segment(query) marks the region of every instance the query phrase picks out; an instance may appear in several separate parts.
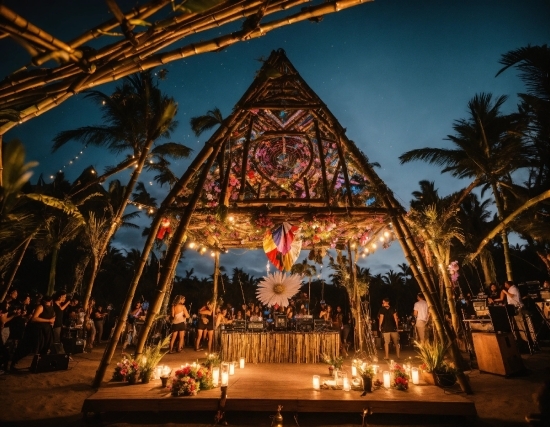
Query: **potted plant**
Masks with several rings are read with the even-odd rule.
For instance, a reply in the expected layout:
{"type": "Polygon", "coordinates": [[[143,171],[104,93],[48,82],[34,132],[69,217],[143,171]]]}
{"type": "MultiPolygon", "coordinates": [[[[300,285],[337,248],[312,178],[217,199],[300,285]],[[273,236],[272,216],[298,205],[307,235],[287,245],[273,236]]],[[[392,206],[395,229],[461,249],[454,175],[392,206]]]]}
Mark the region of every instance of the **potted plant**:
{"type": "Polygon", "coordinates": [[[211,353],[210,355],[209,353],[204,364],[205,367],[211,370],[213,366],[214,367],[219,367],[221,364],[221,359],[219,353],[211,353]]]}
{"type": "Polygon", "coordinates": [[[370,365],[362,364],[362,363],[357,365],[357,373],[361,376],[363,383],[363,388],[364,392],[371,392],[373,387],[373,382],[374,372],[374,368],[370,365]]]}
{"type": "Polygon", "coordinates": [[[138,359],[140,374],[140,378],[143,383],[149,383],[150,378],[156,367],[160,361],[165,355],[169,351],[162,351],[163,347],[168,347],[170,340],[170,335],[164,339],[158,342],[157,345],[146,347],[144,351],[138,359]]]}
{"type": "Polygon", "coordinates": [[[444,387],[452,385],[456,382],[456,371],[452,365],[445,363],[445,356],[448,346],[438,342],[431,343],[427,341],[424,343],[414,342],[418,350],[418,357],[422,362],[422,373],[423,378],[427,383],[444,387]]]}

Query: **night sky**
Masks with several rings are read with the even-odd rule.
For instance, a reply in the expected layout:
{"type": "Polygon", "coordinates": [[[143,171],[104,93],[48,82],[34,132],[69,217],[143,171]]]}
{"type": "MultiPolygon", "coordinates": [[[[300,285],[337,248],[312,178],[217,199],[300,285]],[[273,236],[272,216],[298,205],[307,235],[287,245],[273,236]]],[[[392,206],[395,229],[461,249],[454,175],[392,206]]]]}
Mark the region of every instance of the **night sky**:
{"type": "MultiPolygon", "coordinates": [[[[526,45],[546,44],[550,41],[550,2],[546,0],[449,0],[445,1],[379,0],[329,15],[319,24],[304,22],[270,32],[264,37],[235,45],[222,52],[201,55],[167,64],[168,76],[161,84],[162,90],[177,100],[179,126],[171,139],[199,151],[210,134],[196,138],[190,130],[189,119],[217,106],[226,117],[252,81],[261,64],[258,59],[267,58],[272,50],[282,48],[310,87],[317,93],[346,130],[348,135],[372,161],[382,164],[376,171],[406,208],[421,179],[434,180],[441,195],[446,195],[469,184],[441,174],[439,169],[423,163],[399,164],[398,156],[413,148],[451,146],[444,138],[452,132],[452,121],[466,117],[466,104],[478,92],[492,92],[495,96],[510,95],[503,112],[514,111],[517,100],[515,94],[525,90],[513,69],[497,77],[500,55],[526,45]]],[[[81,154],[82,145],[74,141],[52,155],[52,139],[59,131],[100,123],[100,113],[91,102],[79,94],[45,114],[13,129],[4,138],[5,142],[17,137],[25,143],[28,160],[39,161],[32,182],[42,173],[46,180],[61,169],[72,182],[86,166],[92,165],[100,171],[120,161],[101,147],[89,147],[81,154]]],[[[36,25],[66,41],[111,17],[103,0],[89,0],[83,2],[70,0],[12,1],[3,2],[36,25]]],[[[261,251],[232,250],[220,260],[228,270],[239,267],[256,276],[264,275],[267,260],[261,251]]],[[[29,58],[25,51],[10,39],[0,39],[0,74],[2,78],[28,62],[29,58]]],[[[384,273],[404,261],[399,244],[395,242],[391,247],[359,261],[359,267],[369,267],[375,273],[384,273]]],[[[198,276],[212,274],[213,262],[209,256],[202,257],[192,251],[187,251],[178,271],[193,268],[198,276]]],[[[142,249],[141,231],[122,230],[117,235],[114,243],[117,247],[142,249]]],[[[168,190],[155,184],[149,185],[151,177],[142,176],[150,191],[160,202],[168,190]]],[[[184,171],[188,161],[174,163],[177,176],[184,171]]],[[[105,85],[98,89],[110,94],[115,85],[105,85]]],[[[123,11],[135,2],[120,1],[123,11]]],[[[116,176],[124,182],[126,174],[116,176]]]]}

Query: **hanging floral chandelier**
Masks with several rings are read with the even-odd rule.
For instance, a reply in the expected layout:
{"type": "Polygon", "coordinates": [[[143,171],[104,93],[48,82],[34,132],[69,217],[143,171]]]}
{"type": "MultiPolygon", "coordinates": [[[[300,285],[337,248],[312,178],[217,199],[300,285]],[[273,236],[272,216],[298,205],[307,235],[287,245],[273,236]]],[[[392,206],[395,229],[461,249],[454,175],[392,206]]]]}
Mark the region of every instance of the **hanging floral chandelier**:
{"type": "Polygon", "coordinates": [[[268,306],[288,306],[290,298],[297,294],[301,286],[302,276],[297,274],[289,275],[288,276],[281,272],[275,272],[264,277],[258,285],[258,288],[256,292],[258,299],[264,304],[268,306]]]}

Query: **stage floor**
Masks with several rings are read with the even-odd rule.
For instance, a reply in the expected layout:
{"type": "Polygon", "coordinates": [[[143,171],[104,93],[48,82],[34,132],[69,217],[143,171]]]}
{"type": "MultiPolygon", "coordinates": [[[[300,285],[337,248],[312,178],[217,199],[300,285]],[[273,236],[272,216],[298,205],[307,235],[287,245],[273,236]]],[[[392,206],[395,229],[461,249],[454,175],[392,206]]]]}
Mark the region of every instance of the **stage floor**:
{"type": "MultiPolygon", "coordinates": [[[[411,383],[408,391],[379,389],[362,397],[362,390],[345,391],[330,389],[312,390],[312,375],[321,375],[321,381],[330,380],[327,364],[278,364],[247,364],[244,369],[235,369],[235,375],[229,377],[229,384],[227,394],[226,411],[260,411],[275,412],[278,405],[282,405],[285,412],[360,412],[368,408],[375,413],[442,415],[455,415],[467,417],[476,417],[476,409],[473,402],[458,394],[446,392],[441,388],[423,383],[415,386],[411,383]]],[[[216,412],[221,392],[220,388],[201,391],[195,397],[171,397],[169,389],[161,387],[160,380],[152,380],[149,384],[129,385],[125,383],[110,382],[84,401],[82,410],[84,414],[91,413],[137,411],[211,411],[216,412]]]]}

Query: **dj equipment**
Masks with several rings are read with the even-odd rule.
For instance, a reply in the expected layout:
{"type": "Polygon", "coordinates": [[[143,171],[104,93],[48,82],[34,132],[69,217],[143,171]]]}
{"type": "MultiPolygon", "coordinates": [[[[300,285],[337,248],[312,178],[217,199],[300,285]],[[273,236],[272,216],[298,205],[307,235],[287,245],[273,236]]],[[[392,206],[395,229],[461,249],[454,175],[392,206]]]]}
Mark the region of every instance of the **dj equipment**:
{"type": "Polygon", "coordinates": [[[308,317],[297,318],[295,319],[296,325],[296,331],[303,332],[312,332],[314,328],[314,320],[312,316],[308,317]]]}
{"type": "Polygon", "coordinates": [[[488,307],[489,312],[495,332],[509,333],[514,331],[513,324],[515,312],[514,311],[514,307],[509,305],[496,305],[488,307]]]}
{"type": "Polygon", "coordinates": [[[287,328],[287,319],[286,315],[275,315],[274,329],[277,330],[286,330],[287,328]]]}
{"type": "Polygon", "coordinates": [[[473,332],[472,337],[478,365],[480,371],[507,376],[523,371],[525,369],[514,338],[513,333],[487,333],[473,332]]]}
{"type": "Polygon", "coordinates": [[[54,354],[42,355],[36,354],[33,359],[31,364],[30,371],[36,373],[48,372],[60,370],[68,370],[69,356],[68,354],[54,354]]]}
{"type": "Polygon", "coordinates": [[[323,319],[314,319],[314,331],[318,332],[325,331],[331,329],[331,323],[323,319]]]}
{"type": "Polygon", "coordinates": [[[489,312],[487,308],[487,304],[486,299],[472,299],[472,305],[477,317],[489,316],[489,312]]]}
{"type": "Polygon", "coordinates": [[[247,324],[247,330],[260,331],[261,331],[265,328],[264,327],[263,321],[249,321],[247,324]]]}
{"type": "Polygon", "coordinates": [[[233,320],[233,330],[240,331],[244,331],[246,328],[246,321],[244,320],[233,320]]]}
{"type": "Polygon", "coordinates": [[[539,310],[542,315],[544,319],[550,320],[550,299],[549,301],[537,302],[536,303],[537,307],[538,305],[539,310]]]}

